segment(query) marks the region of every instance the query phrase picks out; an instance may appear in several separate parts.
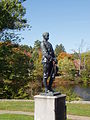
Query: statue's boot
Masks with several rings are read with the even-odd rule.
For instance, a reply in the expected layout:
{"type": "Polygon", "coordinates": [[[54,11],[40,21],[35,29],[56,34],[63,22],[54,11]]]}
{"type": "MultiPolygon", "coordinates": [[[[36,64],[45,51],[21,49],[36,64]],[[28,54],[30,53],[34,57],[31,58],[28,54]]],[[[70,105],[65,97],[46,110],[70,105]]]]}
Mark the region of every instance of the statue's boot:
{"type": "Polygon", "coordinates": [[[48,88],[49,92],[56,92],[51,88],[50,87],[48,88]]]}

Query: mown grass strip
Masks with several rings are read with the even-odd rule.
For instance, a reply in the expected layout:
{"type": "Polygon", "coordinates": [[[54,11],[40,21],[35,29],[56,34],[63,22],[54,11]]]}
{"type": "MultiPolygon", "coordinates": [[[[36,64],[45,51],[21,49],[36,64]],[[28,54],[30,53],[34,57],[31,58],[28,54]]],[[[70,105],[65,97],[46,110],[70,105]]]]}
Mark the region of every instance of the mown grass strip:
{"type": "MultiPolygon", "coordinates": [[[[34,116],[24,115],[12,114],[1,114],[0,116],[0,120],[34,120],[34,116]]],[[[72,119],[68,119],[66,120],[70,120],[72,119]]]]}
{"type": "Polygon", "coordinates": [[[33,116],[25,115],[12,114],[1,114],[0,116],[0,120],[34,120],[34,117],[33,116]]]}

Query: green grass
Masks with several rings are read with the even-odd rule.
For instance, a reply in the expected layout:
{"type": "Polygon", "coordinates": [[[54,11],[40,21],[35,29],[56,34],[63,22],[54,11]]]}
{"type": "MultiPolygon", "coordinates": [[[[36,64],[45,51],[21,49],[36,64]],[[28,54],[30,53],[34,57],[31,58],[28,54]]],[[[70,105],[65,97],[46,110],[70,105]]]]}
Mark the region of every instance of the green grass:
{"type": "Polygon", "coordinates": [[[34,117],[33,116],[23,115],[11,114],[1,114],[0,116],[0,120],[34,120],[34,117]]]}
{"type": "MultiPolygon", "coordinates": [[[[34,102],[26,101],[0,101],[0,110],[5,110],[18,111],[33,112],[34,112],[34,102]]],[[[85,116],[89,116],[90,118],[90,104],[76,104],[68,103],[67,106],[67,114],[78,115],[85,116]]]]}
{"type": "Polygon", "coordinates": [[[90,104],[72,104],[68,103],[67,106],[67,113],[70,114],[75,115],[86,116],[90,117],[90,104]]]}
{"type": "Polygon", "coordinates": [[[21,111],[30,112],[34,112],[34,102],[26,101],[0,101],[0,110],[4,110],[17,111],[21,111]]]}
{"type": "MultiPolygon", "coordinates": [[[[34,120],[34,117],[33,116],[23,115],[11,114],[1,114],[0,116],[0,120],[34,120]]],[[[69,120],[71,119],[66,119],[69,120]]]]}

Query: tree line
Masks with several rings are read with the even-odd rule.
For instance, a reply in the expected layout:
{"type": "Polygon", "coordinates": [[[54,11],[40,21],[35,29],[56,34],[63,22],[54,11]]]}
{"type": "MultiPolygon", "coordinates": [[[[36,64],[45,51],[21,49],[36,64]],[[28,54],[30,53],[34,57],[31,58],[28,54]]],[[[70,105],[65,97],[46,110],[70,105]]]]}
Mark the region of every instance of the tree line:
{"type": "MultiPolygon", "coordinates": [[[[40,45],[41,42],[38,40],[36,40],[33,47],[25,45],[20,45],[16,43],[12,43],[12,41],[8,40],[9,41],[4,41],[0,42],[0,98],[29,98],[38,93],[42,91],[43,91],[42,83],[43,75],[43,69],[41,61],[42,61],[42,54],[41,50],[40,45]]],[[[58,76],[62,77],[63,81],[65,80],[70,81],[74,81],[79,82],[86,83],[86,84],[90,82],[90,51],[81,54],[82,59],[80,65],[80,59],[74,54],[67,54],[69,53],[65,52],[65,48],[63,49],[64,46],[58,50],[61,50],[57,52],[60,54],[58,54],[56,55],[58,60],[58,66],[59,70],[58,72],[58,76]],[[86,56],[85,64],[84,66],[83,62],[84,56],[86,56]],[[79,67],[81,68],[80,71],[80,75],[79,72],[79,67]],[[85,66],[85,69],[84,67],[85,66]]],[[[55,52],[56,53],[57,51],[57,47],[58,48],[56,45],[55,52]]],[[[62,46],[61,44],[60,47],[62,46]]]]}

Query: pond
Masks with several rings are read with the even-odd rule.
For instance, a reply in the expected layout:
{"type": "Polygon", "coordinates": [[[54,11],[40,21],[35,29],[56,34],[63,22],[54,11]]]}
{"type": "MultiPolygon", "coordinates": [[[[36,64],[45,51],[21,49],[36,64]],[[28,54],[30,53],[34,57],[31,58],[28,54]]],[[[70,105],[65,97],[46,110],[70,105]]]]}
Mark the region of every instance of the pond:
{"type": "Polygon", "coordinates": [[[63,94],[63,93],[67,95],[67,100],[79,100],[80,97],[81,99],[86,101],[90,101],[90,85],[84,86],[86,85],[80,84],[62,84],[57,86],[56,85],[56,90],[59,91],[63,94]]]}
{"type": "Polygon", "coordinates": [[[84,100],[90,101],[90,87],[88,86],[86,87],[82,85],[75,85],[73,89],[74,92],[84,100]]]}

